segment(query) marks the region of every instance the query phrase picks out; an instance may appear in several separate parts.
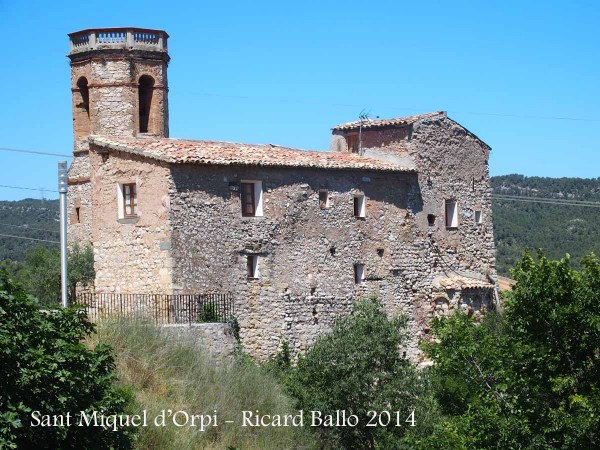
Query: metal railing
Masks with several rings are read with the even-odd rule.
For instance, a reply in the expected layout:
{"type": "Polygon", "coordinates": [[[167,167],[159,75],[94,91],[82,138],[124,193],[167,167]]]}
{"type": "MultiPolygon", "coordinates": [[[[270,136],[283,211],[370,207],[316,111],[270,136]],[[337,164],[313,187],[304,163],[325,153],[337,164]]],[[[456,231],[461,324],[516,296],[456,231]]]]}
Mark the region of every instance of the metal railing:
{"type": "Polygon", "coordinates": [[[167,46],[168,34],[164,31],[160,30],[136,28],[99,28],[97,29],[88,29],[75,32],[69,34],[70,42],[70,54],[93,50],[110,49],[131,49],[167,52],[167,46]]]}
{"type": "Polygon", "coordinates": [[[69,303],[84,306],[91,321],[112,317],[142,317],[153,321],[158,324],[224,323],[233,320],[235,314],[233,297],[232,293],[215,293],[180,295],[144,294],[91,293],[78,293],[69,303]]]}

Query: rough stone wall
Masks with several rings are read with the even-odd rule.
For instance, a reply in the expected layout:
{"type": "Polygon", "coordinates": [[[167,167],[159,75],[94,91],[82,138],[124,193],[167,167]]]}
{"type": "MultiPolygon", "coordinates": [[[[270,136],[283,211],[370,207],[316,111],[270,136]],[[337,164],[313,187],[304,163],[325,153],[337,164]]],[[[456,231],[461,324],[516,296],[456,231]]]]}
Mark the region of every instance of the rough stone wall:
{"type": "Polygon", "coordinates": [[[164,335],[177,340],[185,345],[192,345],[197,347],[199,351],[214,359],[218,363],[232,363],[234,359],[237,345],[233,332],[229,324],[215,323],[198,323],[190,325],[162,325],[159,329],[164,335]]]}
{"type": "Polygon", "coordinates": [[[122,52],[92,52],[77,58],[71,62],[71,79],[74,143],[74,158],[69,170],[68,214],[70,218],[68,231],[70,243],[87,244],[91,242],[92,226],[92,214],[90,202],[91,187],[89,180],[90,174],[88,156],[89,147],[88,138],[89,134],[120,136],[118,137],[136,136],[139,130],[138,89],[139,78],[143,75],[149,75],[155,80],[151,105],[149,132],[157,136],[168,137],[168,99],[167,62],[162,54],[156,55],[151,52],[122,52]],[[82,106],[82,97],[78,82],[82,76],[88,81],[89,99],[89,119],[82,106]],[[80,224],[75,219],[75,207],[80,207],[80,224]]]}
{"type": "MultiPolygon", "coordinates": [[[[174,265],[174,288],[176,292],[189,293],[214,289],[229,290],[234,293],[244,349],[261,361],[275,353],[285,339],[295,350],[302,350],[320,334],[329,330],[337,315],[349,312],[355,299],[375,293],[381,298],[390,314],[404,313],[414,317],[413,286],[419,276],[418,269],[428,270],[422,262],[428,251],[426,243],[418,240],[414,216],[422,207],[416,175],[351,171],[324,172],[307,169],[275,169],[174,166],[171,194],[172,254],[174,265]],[[262,180],[264,217],[242,217],[239,191],[239,180],[262,180]],[[258,280],[247,279],[246,259],[248,254],[258,254],[260,276],[258,280]],[[353,194],[366,194],[366,219],[355,218],[353,214],[353,194]],[[354,267],[356,263],[365,264],[367,278],[363,284],[354,284],[354,267]],[[329,209],[319,208],[319,192],[322,188],[330,191],[329,209]]],[[[409,345],[416,352],[416,340],[409,345]]]]}
{"type": "Polygon", "coordinates": [[[170,175],[168,166],[154,163],[143,158],[117,153],[99,154],[93,145],[90,152],[90,161],[92,178],[91,189],[93,208],[92,234],[94,245],[94,262],[96,273],[95,288],[96,292],[172,294],[172,284],[170,248],[170,228],[168,220],[169,202],[168,190],[170,175]],[[138,211],[138,217],[133,219],[119,219],[118,198],[118,187],[120,183],[136,183],[138,211]]]}
{"type": "MultiPolygon", "coordinates": [[[[419,249],[412,257],[421,262],[414,269],[413,300],[414,314],[411,318],[412,333],[420,339],[427,338],[429,331],[429,322],[433,316],[441,311],[448,313],[458,308],[472,310],[476,314],[491,307],[493,303],[493,291],[489,289],[480,290],[475,296],[484,301],[474,300],[473,292],[445,288],[439,285],[436,280],[461,276],[496,283],[495,250],[493,238],[491,199],[491,190],[488,167],[489,147],[472,134],[444,114],[419,120],[411,126],[363,130],[362,139],[364,153],[371,156],[386,153],[399,157],[412,159],[418,171],[418,191],[423,203],[421,208],[415,212],[413,234],[414,246],[419,249]],[[447,228],[445,221],[445,199],[455,199],[458,203],[459,224],[457,228],[447,228]],[[482,224],[475,223],[475,210],[482,211],[482,224]],[[433,227],[428,224],[428,214],[433,214],[436,218],[433,227]]],[[[346,152],[345,132],[335,131],[332,140],[332,146],[346,152]]]]}

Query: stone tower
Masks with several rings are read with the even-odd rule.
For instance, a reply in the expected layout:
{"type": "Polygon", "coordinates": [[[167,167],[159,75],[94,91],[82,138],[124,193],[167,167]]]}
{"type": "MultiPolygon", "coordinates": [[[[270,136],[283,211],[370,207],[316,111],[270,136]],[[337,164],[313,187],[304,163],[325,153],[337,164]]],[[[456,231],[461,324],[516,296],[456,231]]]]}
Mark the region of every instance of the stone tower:
{"type": "Polygon", "coordinates": [[[83,30],[69,34],[70,43],[71,79],[74,143],[73,161],[69,170],[69,192],[68,196],[69,226],[69,241],[85,244],[91,242],[91,220],[90,199],[91,191],[88,154],[89,150],[88,137],[92,135],[127,137],[168,137],[168,92],[167,69],[169,58],[167,50],[168,35],[165,31],[134,28],[103,28],[83,30]]]}

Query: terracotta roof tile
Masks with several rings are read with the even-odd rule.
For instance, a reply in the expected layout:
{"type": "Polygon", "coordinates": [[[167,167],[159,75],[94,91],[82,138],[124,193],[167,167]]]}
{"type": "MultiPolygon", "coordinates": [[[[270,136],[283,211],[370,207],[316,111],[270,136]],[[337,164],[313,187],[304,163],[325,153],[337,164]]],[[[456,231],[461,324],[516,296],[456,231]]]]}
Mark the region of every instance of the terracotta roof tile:
{"type": "Polygon", "coordinates": [[[251,144],[159,138],[118,138],[99,136],[89,136],[90,143],[102,147],[135,154],[170,163],[182,163],[212,165],[248,165],[270,167],[298,167],[332,169],[359,169],[381,171],[404,172],[416,172],[413,164],[400,165],[350,153],[338,153],[322,151],[312,151],[293,149],[270,144],[251,144]]]}
{"type": "MultiPolygon", "coordinates": [[[[445,118],[446,114],[443,110],[435,112],[389,119],[369,119],[362,121],[362,128],[372,128],[390,126],[403,126],[411,124],[421,119],[443,115],[445,118]]],[[[332,130],[348,130],[357,129],[360,127],[361,121],[354,121],[338,125],[332,128],[332,130]]]]}
{"type": "Polygon", "coordinates": [[[481,288],[494,288],[494,284],[484,279],[472,276],[461,276],[457,275],[457,276],[441,278],[437,279],[435,284],[436,284],[445,289],[458,289],[481,288]]]}

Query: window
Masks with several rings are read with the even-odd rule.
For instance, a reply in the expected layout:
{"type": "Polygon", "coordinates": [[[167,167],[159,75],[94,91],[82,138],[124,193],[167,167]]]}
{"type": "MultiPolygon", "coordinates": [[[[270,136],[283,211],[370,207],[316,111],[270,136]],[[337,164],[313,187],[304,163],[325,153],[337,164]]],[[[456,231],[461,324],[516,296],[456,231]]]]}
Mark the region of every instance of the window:
{"type": "Polygon", "coordinates": [[[81,223],[80,207],[75,207],[75,223],[81,223]]]}
{"type": "Polygon", "coordinates": [[[242,211],[242,216],[255,216],[256,209],[255,200],[255,187],[254,183],[241,183],[241,189],[242,211]]]}
{"type": "Polygon", "coordinates": [[[358,134],[354,133],[356,134],[350,134],[346,136],[346,140],[348,149],[348,152],[353,153],[359,153],[359,139],[358,134]]]}
{"type": "Polygon", "coordinates": [[[73,91],[74,101],[74,132],[76,136],[84,136],[90,134],[90,112],[89,91],[88,82],[85,77],[80,77],[76,84],[77,88],[73,91]]]}
{"type": "Polygon", "coordinates": [[[366,207],[365,196],[363,195],[355,195],[353,200],[354,202],[354,216],[358,218],[362,218],[366,217],[366,207]]]}
{"type": "Polygon", "coordinates": [[[242,216],[247,217],[263,216],[262,201],[262,181],[242,181],[240,184],[240,194],[242,210],[242,216]]]}
{"type": "Polygon", "coordinates": [[[364,264],[354,264],[354,279],[356,284],[358,284],[364,282],[365,278],[365,268],[364,264]]]}
{"type": "Polygon", "coordinates": [[[445,200],[446,226],[448,228],[454,228],[458,227],[458,206],[456,200],[445,200]]]}
{"type": "Polygon", "coordinates": [[[153,131],[151,124],[151,112],[154,83],[154,79],[148,75],[144,75],[139,78],[138,88],[139,104],[138,102],[139,114],[139,133],[148,133],[149,131],[153,131]]]}
{"type": "Polygon", "coordinates": [[[430,226],[434,226],[435,224],[436,216],[433,214],[429,214],[427,215],[428,225],[430,226]]]}
{"type": "Polygon", "coordinates": [[[124,184],[119,184],[119,219],[137,217],[138,210],[137,209],[137,191],[135,183],[128,183],[124,184]]]}
{"type": "Polygon", "coordinates": [[[256,279],[259,277],[258,256],[256,255],[247,255],[247,278],[250,279],[256,279]]]}
{"type": "Polygon", "coordinates": [[[480,210],[476,210],[475,213],[475,223],[478,224],[482,224],[483,222],[482,215],[482,211],[480,210]]]}
{"type": "Polygon", "coordinates": [[[320,190],[319,193],[319,204],[321,209],[325,209],[329,207],[329,198],[328,191],[326,190],[320,190]]]}

